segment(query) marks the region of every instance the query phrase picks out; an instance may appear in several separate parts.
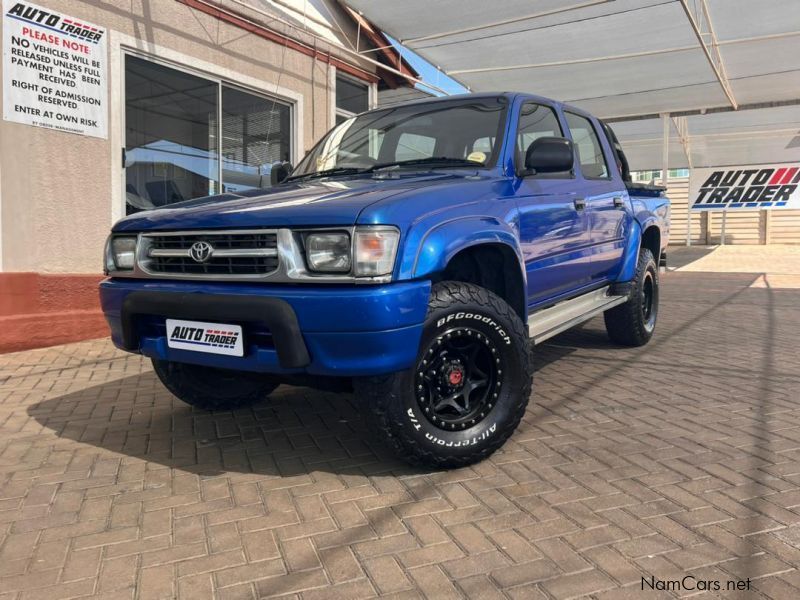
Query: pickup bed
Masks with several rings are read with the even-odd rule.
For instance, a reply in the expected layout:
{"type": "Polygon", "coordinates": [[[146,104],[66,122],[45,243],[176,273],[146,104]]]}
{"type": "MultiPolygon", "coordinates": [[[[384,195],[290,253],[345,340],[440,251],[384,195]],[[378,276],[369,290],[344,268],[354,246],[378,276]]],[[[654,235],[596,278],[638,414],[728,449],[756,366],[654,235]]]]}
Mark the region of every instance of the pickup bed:
{"type": "Polygon", "coordinates": [[[661,188],[633,185],[621,146],[607,124],[578,109],[545,98],[498,92],[427,100],[364,113],[335,126],[297,166],[274,164],[272,187],[191,200],[125,217],[113,227],[105,253],[107,278],[100,285],[101,302],[117,347],[151,357],[157,377],[180,399],[202,409],[235,409],[264,399],[281,383],[354,390],[372,429],[405,461],[437,467],[456,467],[478,461],[499,448],[519,424],[531,396],[531,346],[602,313],[612,342],[635,347],[650,341],[658,315],[659,263],[664,260],[669,234],[669,203],[661,188]]]}

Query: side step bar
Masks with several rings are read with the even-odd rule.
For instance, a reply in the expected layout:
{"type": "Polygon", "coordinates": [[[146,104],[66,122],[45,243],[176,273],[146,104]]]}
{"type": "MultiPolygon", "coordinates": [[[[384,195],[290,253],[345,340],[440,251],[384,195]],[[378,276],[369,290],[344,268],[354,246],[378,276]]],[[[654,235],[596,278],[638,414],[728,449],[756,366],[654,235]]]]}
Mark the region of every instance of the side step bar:
{"type": "Polygon", "coordinates": [[[564,301],[546,309],[534,313],[528,318],[529,336],[533,344],[538,344],[562,332],[594,317],[615,306],[622,304],[628,300],[628,296],[610,295],[610,285],[570,300],[564,301]]]}

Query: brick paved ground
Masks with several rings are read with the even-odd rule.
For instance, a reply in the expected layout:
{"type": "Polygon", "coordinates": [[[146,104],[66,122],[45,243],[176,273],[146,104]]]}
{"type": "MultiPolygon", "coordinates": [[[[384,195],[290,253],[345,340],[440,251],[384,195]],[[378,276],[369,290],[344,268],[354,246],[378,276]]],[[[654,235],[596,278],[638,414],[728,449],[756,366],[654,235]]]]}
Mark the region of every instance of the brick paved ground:
{"type": "Polygon", "coordinates": [[[534,402],[515,437],[488,462],[453,472],[418,472],[386,457],[369,442],[350,397],[284,387],[257,409],[212,414],[194,411],[172,398],[158,383],[144,360],[114,351],[105,340],[0,356],[0,600],[97,596],[111,598],[250,598],[283,595],[307,598],[415,597],[657,599],[670,594],[640,591],[641,578],[751,579],[751,592],[694,593],[697,598],[799,598],[800,586],[800,291],[750,286],[757,275],[675,272],[664,275],[661,319],[655,340],[642,350],[610,346],[598,319],[537,349],[534,402]]]}

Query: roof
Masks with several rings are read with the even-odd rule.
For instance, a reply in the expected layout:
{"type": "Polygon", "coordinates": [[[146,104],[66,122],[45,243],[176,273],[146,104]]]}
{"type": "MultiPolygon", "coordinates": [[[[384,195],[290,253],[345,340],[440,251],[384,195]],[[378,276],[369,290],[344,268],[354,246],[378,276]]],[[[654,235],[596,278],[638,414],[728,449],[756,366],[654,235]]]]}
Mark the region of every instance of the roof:
{"type": "Polygon", "coordinates": [[[669,112],[687,120],[672,128],[675,166],[759,162],[800,159],[800,144],[792,143],[800,126],[800,94],[800,4],[797,0],[590,0],[510,0],[490,3],[476,0],[405,0],[348,0],[348,4],[416,53],[474,91],[502,88],[531,92],[564,101],[607,119],[638,119],[630,124],[616,123],[614,127],[632,159],[634,168],[659,168],[662,126],[657,114],[669,112]],[[759,131],[757,144],[747,144],[747,135],[759,131]],[[643,160],[636,157],[632,147],[642,150],[643,160]],[[687,125],[690,150],[685,148],[687,125]],[[649,147],[645,141],[657,138],[649,147]]]}
{"type": "MultiPolygon", "coordinates": [[[[381,30],[375,27],[371,22],[339,0],[229,0],[225,3],[232,6],[225,10],[234,13],[242,9],[254,11],[261,17],[275,16],[279,19],[268,19],[262,26],[274,27],[279,23],[287,25],[295,30],[309,35],[333,47],[337,47],[350,51],[358,50],[363,57],[373,59],[380,63],[417,79],[419,75],[416,71],[402,56],[381,30]]],[[[399,87],[414,86],[408,79],[384,69],[379,69],[380,83],[391,89],[399,87]]]]}

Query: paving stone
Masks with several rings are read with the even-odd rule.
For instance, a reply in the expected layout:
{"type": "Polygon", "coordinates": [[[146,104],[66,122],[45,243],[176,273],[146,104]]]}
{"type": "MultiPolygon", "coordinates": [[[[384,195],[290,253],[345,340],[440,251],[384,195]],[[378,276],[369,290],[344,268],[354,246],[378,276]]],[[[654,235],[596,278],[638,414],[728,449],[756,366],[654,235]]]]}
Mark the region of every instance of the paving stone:
{"type": "Polygon", "coordinates": [[[276,596],[296,598],[449,597],[622,600],[641,597],[640,577],[679,578],[687,574],[723,578],[750,578],[760,600],[800,597],[800,354],[800,290],[752,287],[753,274],[677,272],[664,273],[658,331],[649,346],[623,349],[608,342],[599,318],[535,348],[534,397],[516,435],[490,459],[468,468],[444,472],[410,469],[372,443],[351,397],[282,386],[264,403],[250,409],[206,413],[186,407],[162,388],[145,359],[115,351],[106,339],[0,356],[0,600],[62,597],[247,599],[276,596]]]}

